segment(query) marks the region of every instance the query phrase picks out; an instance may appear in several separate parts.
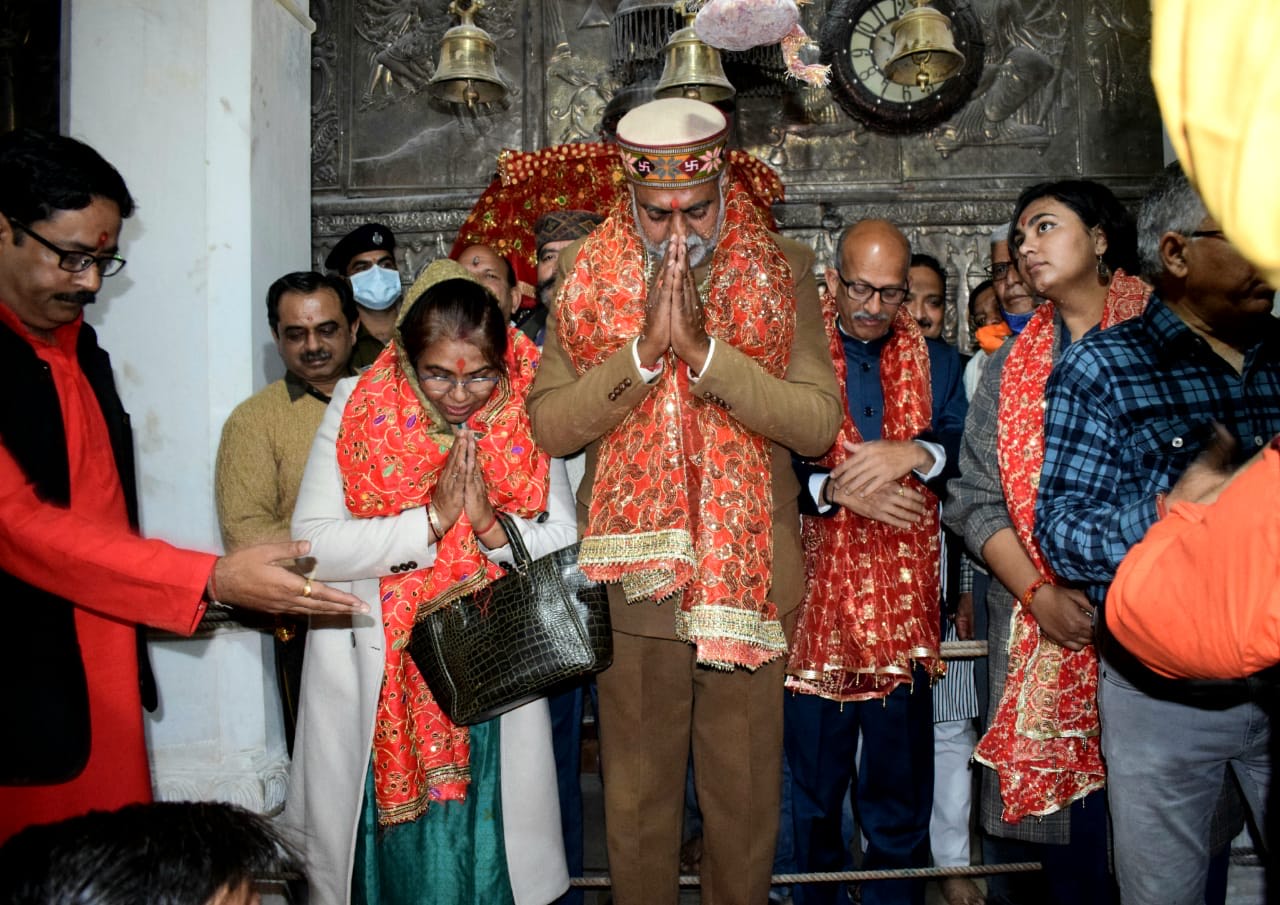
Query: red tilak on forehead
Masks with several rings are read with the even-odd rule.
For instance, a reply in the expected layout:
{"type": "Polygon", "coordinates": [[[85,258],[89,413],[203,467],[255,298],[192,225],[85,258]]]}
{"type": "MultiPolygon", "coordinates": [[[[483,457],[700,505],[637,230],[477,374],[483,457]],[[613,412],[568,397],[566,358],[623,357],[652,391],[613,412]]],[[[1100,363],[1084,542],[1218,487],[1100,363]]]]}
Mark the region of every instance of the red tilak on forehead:
{"type": "Polygon", "coordinates": [[[456,362],[457,373],[463,373],[466,366],[466,362],[464,358],[459,358],[456,362]]]}
{"type": "Polygon", "coordinates": [[[670,207],[673,212],[678,209],[678,201],[674,199],[670,201],[670,207]]]}
{"type": "Polygon", "coordinates": [[[100,250],[107,244],[109,237],[109,233],[105,232],[101,232],[98,238],[97,248],[100,250]]]}

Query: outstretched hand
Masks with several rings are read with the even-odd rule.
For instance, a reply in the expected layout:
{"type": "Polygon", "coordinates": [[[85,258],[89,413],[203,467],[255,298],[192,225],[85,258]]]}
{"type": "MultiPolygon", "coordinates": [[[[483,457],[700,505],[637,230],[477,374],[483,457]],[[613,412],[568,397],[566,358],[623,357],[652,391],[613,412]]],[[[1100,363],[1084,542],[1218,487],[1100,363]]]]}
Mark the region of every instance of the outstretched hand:
{"type": "Polygon", "coordinates": [[[260,544],[244,548],[219,558],[215,564],[212,575],[219,602],[236,605],[251,610],[273,614],[310,615],[368,613],[368,606],[355,596],[332,588],[320,582],[308,579],[282,564],[308,554],[311,544],[307,541],[291,541],[280,543],[260,544]]]}

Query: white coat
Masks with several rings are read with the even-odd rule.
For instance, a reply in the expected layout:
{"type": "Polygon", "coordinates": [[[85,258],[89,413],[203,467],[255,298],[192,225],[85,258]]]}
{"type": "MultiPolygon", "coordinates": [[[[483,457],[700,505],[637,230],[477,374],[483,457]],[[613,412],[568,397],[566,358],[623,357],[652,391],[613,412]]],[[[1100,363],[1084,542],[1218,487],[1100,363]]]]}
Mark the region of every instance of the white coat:
{"type": "MultiPolygon", "coordinates": [[[[412,561],[423,567],[433,563],[425,507],[386,517],[355,519],[345,506],[335,442],[346,403],[358,377],[339,382],[311,449],[293,518],[293,537],[311,541],[317,578],[354,593],[370,606],[370,614],[351,617],[312,617],[306,643],[299,716],[285,812],[281,818],[304,855],[314,905],[348,905],[359,818],[371,755],[377,701],[384,670],[384,643],[378,579],[397,565],[412,561]]],[[[505,852],[516,905],[544,905],[564,892],[568,884],[562,840],[547,700],[539,699],[501,716],[501,790],[505,852]]],[[[531,556],[537,558],[576,540],[576,515],[562,460],[552,460],[547,521],[515,520],[531,556]]],[[[496,562],[511,562],[510,549],[504,547],[487,553],[496,562]]]]}

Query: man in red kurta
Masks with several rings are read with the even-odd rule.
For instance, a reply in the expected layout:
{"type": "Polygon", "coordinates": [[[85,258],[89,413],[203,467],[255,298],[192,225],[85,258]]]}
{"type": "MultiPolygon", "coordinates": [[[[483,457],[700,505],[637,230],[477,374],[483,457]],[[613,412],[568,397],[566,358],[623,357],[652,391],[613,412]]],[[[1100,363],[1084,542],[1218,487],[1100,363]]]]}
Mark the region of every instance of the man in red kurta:
{"type": "Polygon", "coordinates": [[[117,254],[120,225],[134,205],[121,176],[91,148],[71,139],[22,131],[0,136],[0,359],[6,362],[6,394],[0,394],[0,607],[10,648],[0,660],[0,717],[9,741],[0,748],[0,842],[28,824],[52,821],[95,809],[151,799],[141,713],[144,696],[155,697],[136,627],[145,624],[187,634],[195,629],[209,600],[217,599],[268,612],[348,612],[361,602],[303,578],[275,563],[305,554],[306,544],[264,545],[221,558],[139,538],[129,422],[115,389],[109,360],[81,315],[102,282],[125,264],[117,254]]]}

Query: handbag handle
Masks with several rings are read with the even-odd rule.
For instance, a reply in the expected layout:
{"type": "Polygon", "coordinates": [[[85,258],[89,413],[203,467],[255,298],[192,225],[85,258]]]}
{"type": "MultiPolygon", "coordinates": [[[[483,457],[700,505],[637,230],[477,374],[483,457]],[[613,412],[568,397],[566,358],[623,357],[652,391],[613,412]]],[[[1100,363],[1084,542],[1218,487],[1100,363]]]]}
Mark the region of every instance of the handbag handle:
{"type": "Polygon", "coordinates": [[[523,572],[533,560],[526,547],[521,534],[515,525],[515,520],[509,513],[498,511],[496,516],[503,528],[512,551],[516,569],[523,572]]]}

